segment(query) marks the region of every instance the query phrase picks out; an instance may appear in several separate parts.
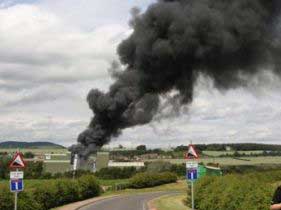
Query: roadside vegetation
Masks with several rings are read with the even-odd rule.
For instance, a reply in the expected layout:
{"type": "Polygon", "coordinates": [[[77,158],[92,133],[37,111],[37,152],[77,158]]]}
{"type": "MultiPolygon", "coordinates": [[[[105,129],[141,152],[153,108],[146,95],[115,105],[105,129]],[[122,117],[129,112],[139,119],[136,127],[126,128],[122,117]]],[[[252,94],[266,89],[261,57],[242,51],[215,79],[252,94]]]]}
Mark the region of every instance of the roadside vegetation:
{"type": "Polygon", "coordinates": [[[186,195],[184,194],[180,194],[178,195],[168,196],[164,196],[157,199],[151,202],[151,205],[157,209],[158,210],[189,210],[189,209],[186,204],[186,195]]]}
{"type": "Polygon", "coordinates": [[[259,172],[244,174],[232,174],[221,177],[205,177],[200,180],[196,184],[195,189],[195,199],[196,209],[201,210],[234,210],[238,209],[257,210],[264,210],[269,208],[273,193],[278,183],[281,179],[281,171],[269,171],[267,172],[259,172]]]}
{"type": "MultiPolygon", "coordinates": [[[[83,176],[75,180],[65,179],[49,180],[45,182],[41,182],[37,184],[30,185],[25,191],[19,193],[19,199],[18,208],[22,210],[46,210],[69,203],[97,196],[101,194],[101,189],[97,179],[93,176],[83,176]]],[[[8,184],[2,183],[0,186],[0,209],[7,210],[13,210],[14,198],[8,187],[8,184]]]]}
{"type": "Polygon", "coordinates": [[[169,183],[173,183],[177,181],[177,175],[169,172],[157,173],[151,173],[145,172],[147,173],[140,173],[131,178],[129,182],[129,187],[137,189],[144,188],[157,186],[169,183]]]}
{"type": "MultiPolygon", "coordinates": [[[[151,187],[158,186],[169,183],[174,183],[178,180],[176,174],[165,172],[167,173],[139,173],[128,179],[104,180],[98,179],[93,175],[83,175],[76,179],[64,178],[44,180],[25,180],[26,184],[25,190],[19,194],[19,209],[24,210],[45,210],[53,208],[74,202],[91,198],[101,195],[102,193],[111,194],[117,191],[115,190],[123,190],[123,193],[132,192],[133,188],[141,189],[151,187]],[[119,186],[119,188],[111,187],[109,186],[119,186]]],[[[13,210],[13,194],[10,193],[8,180],[0,182],[0,210],[13,210]]]]}
{"type": "MultiPolygon", "coordinates": [[[[145,167],[141,168],[130,167],[126,168],[103,168],[94,174],[88,171],[78,170],[74,181],[72,171],[63,172],[61,164],[58,166],[60,173],[51,173],[46,170],[46,163],[40,162],[29,162],[25,171],[25,190],[19,194],[19,206],[21,210],[47,209],[101,195],[123,194],[127,194],[157,191],[179,191],[183,193],[181,195],[169,197],[164,197],[156,201],[158,210],[164,210],[168,209],[179,210],[184,207],[185,203],[183,201],[189,202],[189,198],[186,197],[187,185],[184,180],[186,171],[183,155],[187,148],[184,146],[180,146],[170,151],[165,151],[158,149],[151,150],[146,149],[145,145],[140,145],[135,150],[115,151],[109,152],[112,159],[122,161],[125,157],[132,161],[136,158],[142,157],[145,162],[145,167]]],[[[243,145],[215,145],[198,145],[197,148],[201,155],[200,161],[206,165],[214,165],[219,164],[223,172],[224,177],[206,177],[198,181],[196,185],[196,208],[199,210],[233,210],[237,209],[258,210],[268,209],[273,192],[281,178],[281,172],[279,169],[281,165],[281,159],[280,146],[247,144],[243,145]],[[233,149],[230,151],[225,151],[227,146],[233,149]]],[[[7,210],[13,209],[13,194],[9,192],[9,170],[7,166],[11,159],[11,156],[0,152],[0,209],[7,210]]],[[[38,150],[26,150],[24,153],[25,158],[32,158],[38,150]]],[[[69,168],[69,163],[59,163],[64,165],[69,168]]],[[[188,209],[186,205],[184,209],[188,209]]],[[[66,159],[70,157],[65,156],[66,159]]]]}

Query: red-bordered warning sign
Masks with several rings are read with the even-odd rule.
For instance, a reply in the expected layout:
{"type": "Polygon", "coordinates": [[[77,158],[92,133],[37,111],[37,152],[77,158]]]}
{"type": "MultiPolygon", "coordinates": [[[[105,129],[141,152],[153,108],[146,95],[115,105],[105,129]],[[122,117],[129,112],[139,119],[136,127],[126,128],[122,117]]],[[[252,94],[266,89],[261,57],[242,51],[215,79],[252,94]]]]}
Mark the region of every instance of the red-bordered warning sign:
{"type": "Polygon", "coordinates": [[[12,161],[10,162],[9,167],[10,169],[25,168],[26,166],[26,164],[24,160],[23,161],[23,157],[22,153],[18,152],[17,152],[14,157],[12,161]]]}
{"type": "Polygon", "coordinates": [[[199,155],[195,148],[195,146],[190,144],[188,148],[188,150],[185,154],[185,159],[199,159],[199,155]]]}

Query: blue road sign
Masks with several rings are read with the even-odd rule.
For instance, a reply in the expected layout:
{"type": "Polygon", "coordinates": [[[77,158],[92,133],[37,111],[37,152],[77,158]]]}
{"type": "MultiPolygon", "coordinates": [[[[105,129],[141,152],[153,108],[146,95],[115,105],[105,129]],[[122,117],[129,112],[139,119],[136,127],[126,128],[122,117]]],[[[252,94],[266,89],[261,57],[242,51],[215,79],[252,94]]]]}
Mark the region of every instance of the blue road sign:
{"type": "Polygon", "coordinates": [[[10,180],[10,188],[11,192],[18,192],[23,191],[24,186],[23,179],[12,179],[14,180],[10,180]]]}
{"type": "Polygon", "coordinates": [[[197,180],[198,176],[198,174],[197,169],[190,169],[188,170],[187,171],[187,178],[189,181],[193,181],[197,180]]]}

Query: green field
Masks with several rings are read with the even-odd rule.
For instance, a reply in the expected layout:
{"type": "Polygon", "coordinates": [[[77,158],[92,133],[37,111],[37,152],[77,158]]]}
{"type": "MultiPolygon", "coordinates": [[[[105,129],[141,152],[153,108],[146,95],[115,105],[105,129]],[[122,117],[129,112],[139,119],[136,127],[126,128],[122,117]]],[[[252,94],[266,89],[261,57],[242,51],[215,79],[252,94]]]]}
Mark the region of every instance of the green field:
{"type": "MultiPolygon", "coordinates": [[[[222,166],[228,166],[251,165],[258,165],[281,164],[281,157],[275,156],[269,157],[271,156],[262,157],[264,156],[256,157],[244,157],[236,159],[232,157],[218,157],[221,155],[232,155],[235,151],[204,151],[203,154],[211,157],[204,157],[199,159],[199,161],[205,164],[212,163],[217,163],[222,166]]],[[[52,148],[52,149],[47,148],[39,149],[32,148],[30,149],[23,149],[19,150],[23,153],[28,152],[34,153],[37,157],[45,159],[45,154],[54,154],[51,156],[51,160],[45,160],[44,163],[45,171],[53,173],[61,172],[65,172],[71,170],[71,166],[69,162],[70,158],[70,153],[65,149],[56,149],[52,148]]],[[[102,154],[98,156],[97,167],[98,169],[106,167],[108,160],[108,156],[102,154]]],[[[187,161],[184,159],[146,159],[148,160],[143,160],[148,162],[153,161],[166,161],[177,164],[185,163],[187,161]]],[[[247,154],[261,154],[264,152],[260,150],[261,151],[238,151],[241,155],[242,153],[247,154]]],[[[11,153],[16,151],[18,149],[0,149],[0,152],[6,152],[11,153]]]]}
{"type": "MultiPolygon", "coordinates": [[[[223,155],[231,155],[235,154],[235,151],[203,151],[203,154],[209,156],[217,157],[223,155]]],[[[238,154],[243,154],[250,155],[257,154],[261,154],[264,152],[260,150],[261,151],[237,151],[238,154]]]]}
{"type": "MultiPolygon", "coordinates": [[[[202,162],[205,164],[210,163],[217,163],[221,165],[221,166],[225,166],[244,165],[252,165],[271,164],[281,164],[281,157],[274,157],[268,156],[270,157],[249,157],[241,158],[240,160],[229,157],[223,158],[218,157],[208,158],[202,158],[197,161],[202,162]]],[[[181,164],[186,162],[188,160],[182,159],[161,159],[161,161],[167,161],[176,164],[181,164]]],[[[146,160],[149,161],[159,161],[159,159],[155,159],[153,160],[146,160]]]]}
{"type": "Polygon", "coordinates": [[[54,173],[70,171],[72,169],[72,165],[71,167],[69,160],[68,162],[48,162],[44,163],[44,171],[47,172],[54,173]]]}
{"type": "MultiPolygon", "coordinates": [[[[37,149],[32,148],[28,149],[20,149],[19,151],[23,153],[30,152],[31,152],[37,155],[50,154],[64,154],[68,153],[68,150],[66,149],[61,149],[47,148],[43,148],[37,149]]],[[[0,152],[14,153],[17,152],[18,149],[16,148],[6,149],[0,148],[0,152]]]]}

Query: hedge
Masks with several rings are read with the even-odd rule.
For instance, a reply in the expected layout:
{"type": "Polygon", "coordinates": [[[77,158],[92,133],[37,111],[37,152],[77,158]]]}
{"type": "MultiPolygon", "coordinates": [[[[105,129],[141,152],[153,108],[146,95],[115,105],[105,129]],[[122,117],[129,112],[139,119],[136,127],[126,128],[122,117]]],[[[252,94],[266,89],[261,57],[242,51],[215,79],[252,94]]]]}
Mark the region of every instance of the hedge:
{"type": "MultiPolygon", "coordinates": [[[[18,208],[22,210],[46,210],[66,204],[86,199],[97,196],[101,194],[101,188],[97,181],[95,177],[91,175],[86,175],[88,176],[83,176],[75,180],[69,179],[63,179],[51,180],[47,182],[44,182],[35,188],[26,190],[20,193],[19,194],[18,208]]],[[[7,186],[0,186],[0,210],[13,210],[14,199],[12,194],[7,186]]]]}
{"type": "Polygon", "coordinates": [[[130,178],[136,174],[137,172],[137,171],[136,167],[117,168],[113,167],[109,168],[103,168],[94,174],[99,178],[102,179],[125,179],[130,178]]]}
{"type": "Polygon", "coordinates": [[[281,180],[281,171],[270,171],[272,172],[258,173],[253,173],[245,175],[236,175],[238,174],[227,175],[223,177],[205,177],[201,179],[196,183],[195,188],[195,199],[196,209],[201,210],[235,210],[239,209],[256,210],[260,210],[269,209],[271,199],[274,191],[276,187],[275,183],[281,180]]]}
{"type": "Polygon", "coordinates": [[[137,189],[142,188],[152,187],[164,184],[176,182],[177,180],[177,175],[173,173],[168,172],[160,173],[154,173],[144,172],[146,173],[141,173],[137,174],[133,177],[130,179],[129,184],[130,187],[133,188],[137,189]]]}
{"type": "Polygon", "coordinates": [[[10,191],[8,187],[9,186],[2,186],[1,184],[0,189],[0,210],[6,210],[4,209],[10,210],[8,209],[13,209],[13,204],[14,200],[13,195],[10,191]]]}

